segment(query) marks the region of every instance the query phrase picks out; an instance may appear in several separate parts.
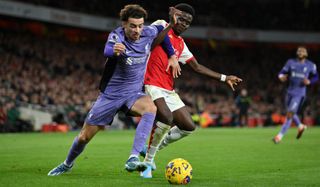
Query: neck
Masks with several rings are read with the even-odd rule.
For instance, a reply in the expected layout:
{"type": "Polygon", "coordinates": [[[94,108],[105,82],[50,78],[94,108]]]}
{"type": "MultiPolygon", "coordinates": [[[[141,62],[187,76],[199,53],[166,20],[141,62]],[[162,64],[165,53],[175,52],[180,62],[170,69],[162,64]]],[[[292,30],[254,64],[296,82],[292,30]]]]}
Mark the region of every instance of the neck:
{"type": "Polygon", "coordinates": [[[180,33],[178,33],[174,30],[176,29],[172,29],[174,34],[177,36],[180,36],[180,33]]]}
{"type": "Polygon", "coordinates": [[[305,62],[305,58],[298,58],[298,60],[300,63],[304,63],[305,62]]]}

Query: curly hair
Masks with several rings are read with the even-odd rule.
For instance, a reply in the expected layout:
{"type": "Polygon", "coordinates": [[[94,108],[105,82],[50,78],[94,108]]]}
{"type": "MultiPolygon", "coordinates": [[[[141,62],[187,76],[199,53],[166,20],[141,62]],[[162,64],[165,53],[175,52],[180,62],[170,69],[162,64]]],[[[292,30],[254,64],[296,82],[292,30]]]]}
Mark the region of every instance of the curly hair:
{"type": "Polygon", "coordinates": [[[128,5],[127,5],[121,10],[119,16],[120,14],[120,20],[123,21],[128,21],[129,18],[142,18],[146,19],[148,14],[147,15],[147,11],[144,8],[139,5],[135,4],[130,4],[128,5]]]}

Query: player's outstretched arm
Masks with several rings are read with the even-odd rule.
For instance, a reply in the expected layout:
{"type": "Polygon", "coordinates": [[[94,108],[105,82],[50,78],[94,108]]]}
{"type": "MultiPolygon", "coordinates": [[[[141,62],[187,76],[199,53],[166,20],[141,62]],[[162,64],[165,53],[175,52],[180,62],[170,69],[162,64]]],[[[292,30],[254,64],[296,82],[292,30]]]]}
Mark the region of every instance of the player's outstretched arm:
{"type": "Polygon", "coordinates": [[[242,78],[241,80],[239,77],[231,75],[227,76],[223,74],[218,73],[198,63],[196,59],[194,58],[190,60],[188,64],[190,65],[192,69],[198,73],[205,75],[210,77],[227,83],[233,91],[235,90],[234,87],[235,86],[239,83],[242,82],[242,78]]]}
{"type": "Polygon", "coordinates": [[[151,49],[152,49],[156,46],[160,44],[164,39],[166,36],[168,32],[177,22],[177,18],[181,13],[181,11],[177,9],[173,8],[175,7],[170,7],[169,10],[170,23],[162,30],[154,40],[152,44],[151,49]]]}

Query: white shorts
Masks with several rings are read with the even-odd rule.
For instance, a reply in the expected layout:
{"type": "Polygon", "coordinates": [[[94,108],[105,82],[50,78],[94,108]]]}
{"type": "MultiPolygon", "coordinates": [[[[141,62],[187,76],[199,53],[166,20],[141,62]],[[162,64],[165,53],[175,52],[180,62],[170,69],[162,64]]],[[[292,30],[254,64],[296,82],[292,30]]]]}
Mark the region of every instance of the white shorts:
{"type": "Polygon", "coordinates": [[[153,101],[160,98],[164,98],[165,101],[167,105],[171,112],[175,111],[185,106],[185,105],[178,95],[174,90],[172,91],[161,88],[156,86],[150,85],[145,85],[145,93],[151,97],[153,101]]]}

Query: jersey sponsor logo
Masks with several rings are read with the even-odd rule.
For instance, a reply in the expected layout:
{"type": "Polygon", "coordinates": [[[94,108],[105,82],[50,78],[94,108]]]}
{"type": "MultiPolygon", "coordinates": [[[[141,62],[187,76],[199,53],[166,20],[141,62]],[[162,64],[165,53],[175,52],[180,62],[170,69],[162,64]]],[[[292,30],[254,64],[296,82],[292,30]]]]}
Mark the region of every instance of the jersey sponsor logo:
{"type": "Polygon", "coordinates": [[[293,72],[291,73],[291,77],[301,78],[305,78],[305,74],[301,73],[293,72]]]}
{"type": "Polygon", "coordinates": [[[146,58],[148,57],[143,56],[145,57],[129,57],[126,59],[126,63],[127,65],[131,65],[145,63],[146,62],[146,58]]]}

